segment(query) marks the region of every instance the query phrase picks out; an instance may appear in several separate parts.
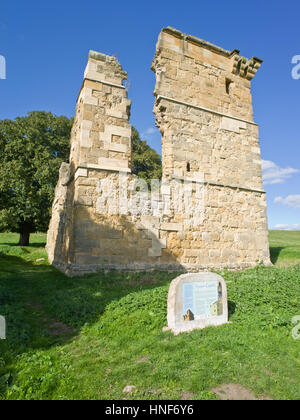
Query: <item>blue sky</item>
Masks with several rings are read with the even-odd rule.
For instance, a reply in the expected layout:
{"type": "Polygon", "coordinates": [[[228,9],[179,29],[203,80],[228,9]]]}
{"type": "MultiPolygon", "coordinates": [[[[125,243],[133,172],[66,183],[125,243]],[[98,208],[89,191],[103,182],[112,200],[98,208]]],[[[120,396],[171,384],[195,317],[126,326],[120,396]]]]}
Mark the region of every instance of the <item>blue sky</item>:
{"type": "Polygon", "coordinates": [[[300,229],[300,152],[299,129],[300,79],[292,79],[292,57],[300,55],[299,28],[300,2],[296,0],[278,1],[253,0],[249,2],[216,0],[212,2],[199,0],[186,2],[174,0],[130,1],[125,2],[116,0],[112,2],[91,0],[79,1],[54,0],[50,2],[34,1],[11,1],[1,0],[0,25],[0,54],[6,58],[6,80],[0,80],[0,119],[13,118],[33,110],[45,110],[69,116],[74,114],[76,100],[81,84],[89,49],[109,54],[116,54],[123,67],[127,72],[130,85],[129,96],[132,101],[131,123],[137,128],[150,145],[160,151],[160,134],[155,127],[152,111],[153,103],[154,75],[150,69],[158,35],[162,27],[172,26],[182,31],[199,37],[230,50],[238,48],[243,56],[257,56],[265,61],[252,82],[254,117],[260,128],[260,140],[264,165],[265,187],[267,192],[269,227],[283,226],[300,229]]]}

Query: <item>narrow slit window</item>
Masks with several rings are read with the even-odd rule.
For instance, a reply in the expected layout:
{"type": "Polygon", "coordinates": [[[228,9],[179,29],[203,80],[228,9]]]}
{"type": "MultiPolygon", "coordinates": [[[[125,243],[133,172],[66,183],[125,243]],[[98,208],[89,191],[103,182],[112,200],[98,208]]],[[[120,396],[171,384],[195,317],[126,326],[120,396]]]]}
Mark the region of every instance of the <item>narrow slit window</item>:
{"type": "Polygon", "coordinates": [[[232,82],[230,79],[226,79],[226,93],[229,94],[230,94],[230,86],[232,82]]]}
{"type": "Polygon", "coordinates": [[[190,164],[188,161],[187,166],[187,172],[190,172],[190,164]]]}

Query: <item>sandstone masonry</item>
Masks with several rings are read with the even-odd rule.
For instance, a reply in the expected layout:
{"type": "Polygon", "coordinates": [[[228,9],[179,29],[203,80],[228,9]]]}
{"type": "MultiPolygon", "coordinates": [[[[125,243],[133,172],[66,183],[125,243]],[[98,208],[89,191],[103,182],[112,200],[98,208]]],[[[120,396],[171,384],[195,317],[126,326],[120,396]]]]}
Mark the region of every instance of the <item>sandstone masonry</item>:
{"type": "Polygon", "coordinates": [[[143,182],[131,173],[131,127],[129,123],[130,105],[123,82],[127,75],[115,58],[91,51],[77,103],[76,114],[71,136],[70,163],[62,165],[56,189],[47,241],[47,249],[50,262],[70,276],[105,269],[141,270],[160,269],[191,271],[226,268],[237,269],[254,266],[259,263],[270,264],[269,253],[265,193],[262,187],[261,164],[257,125],[253,121],[251,93],[251,80],[262,63],[256,56],[249,60],[240,56],[238,50],[228,51],[169,27],[164,29],[159,36],[152,68],[156,74],[154,111],[157,125],[162,135],[163,182],[149,195],[143,182]],[[192,207],[186,201],[187,195],[192,207]]]}

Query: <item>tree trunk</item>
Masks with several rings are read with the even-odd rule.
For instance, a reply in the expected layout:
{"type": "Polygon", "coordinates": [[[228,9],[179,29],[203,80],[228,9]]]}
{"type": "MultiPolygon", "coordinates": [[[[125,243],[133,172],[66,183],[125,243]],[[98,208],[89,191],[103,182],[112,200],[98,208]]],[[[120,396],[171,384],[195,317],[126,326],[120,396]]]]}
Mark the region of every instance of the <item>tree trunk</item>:
{"type": "Polygon", "coordinates": [[[30,226],[29,224],[25,224],[21,226],[19,242],[18,245],[21,246],[29,246],[30,230],[30,226]]]}

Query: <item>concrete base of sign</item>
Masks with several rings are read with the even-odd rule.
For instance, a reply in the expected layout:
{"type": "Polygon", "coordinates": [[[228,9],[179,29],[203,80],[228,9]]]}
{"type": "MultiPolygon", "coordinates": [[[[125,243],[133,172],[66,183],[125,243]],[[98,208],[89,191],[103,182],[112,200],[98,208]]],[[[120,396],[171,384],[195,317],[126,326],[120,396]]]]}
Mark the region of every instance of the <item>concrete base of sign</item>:
{"type": "Polygon", "coordinates": [[[167,317],[168,323],[168,327],[164,327],[162,331],[170,330],[176,335],[183,332],[189,332],[195,329],[202,329],[209,326],[216,326],[228,323],[228,308],[226,284],[223,278],[218,274],[205,272],[193,273],[181,275],[172,281],[169,289],[168,298],[168,313],[167,317]]]}

